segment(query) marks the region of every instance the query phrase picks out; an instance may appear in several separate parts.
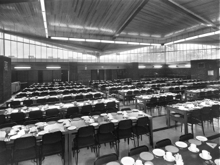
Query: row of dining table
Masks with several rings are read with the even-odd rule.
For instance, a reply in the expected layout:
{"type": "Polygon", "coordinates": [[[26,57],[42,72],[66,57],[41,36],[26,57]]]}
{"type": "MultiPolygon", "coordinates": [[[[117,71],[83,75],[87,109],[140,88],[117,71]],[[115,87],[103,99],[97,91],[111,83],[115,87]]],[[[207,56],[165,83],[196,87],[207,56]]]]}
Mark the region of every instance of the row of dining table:
{"type": "Polygon", "coordinates": [[[188,124],[188,114],[194,110],[200,109],[204,107],[211,107],[216,104],[220,105],[220,101],[207,99],[203,99],[205,100],[200,100],[189,102],[173,104],[166,107],[167,112],[167,116],[168,126],[170,126],[170,121],[172,120],[177,121],[183,124],[184,124],[185,134],[189,133],[188,132],[188,127],[187,122],[188,124]],[[182,114],[182,117],[176,117],[176,116],[171,114],[171,112],[178,113],[178,114],[182,114]]]}
{"type": "Polygon", "coordinates": [[[215,92],[219,93],[219,89],[213,88],[203,88],[201,89],[188,90],[185,92],[185,96],[186,100],[194,100],[205,97],[210,96],[215,94],[215,92]]]}
{"type": "Polygon", "coordinates": [[[196,136],[195,138],[187,140],[188,141],[177,141],[172,144],[166,146],[161,148],[155,148],[151,150],[147,151],[144,151],[139,154],[137,154],[130,156],[125,156],[120,159],[121,160],[108,162],[106,165],[220,165],[220,148],[219,144],[216,143],[208,140],[206,137],[202,136],[196,136]]]}
{"type": "Polygon", "coordinates": [[[119,111],[116,113],[108,113],[101,114],[98,116],[82,116],[81,118],[65,119],[58,120],[57,122],[41,122],[37,123],[34,125],[26,125],[28,126],[18,125],[14,126],[11,128],[4,128],[0,129],[0,139],[5,141],[8,144],[12,144],[15,139],[30,136],[34,136],[38,139],[40,140],[44,134],[51,132],[57,131],[61,131],[63,134],[65,138],[64,153],[64,159],[65,165],[71,165],[73,164],[72,147],[73,140],[79,128],[90,125],[94,126],[96,130],[98,129],[100,125],[106,123],[110,122],[114,123],[115,127],[117,127],[118,123],[119,122],[126,119],[129,119],[133,121],[134,126],[138,118],[146,116],[149,118],[150,124],[150,134],[149,143],[153,146],[152,120],[152,117],[142,112],[137,109],[134,109],[130,111],[119,111]]]}
{"type": "Polygon", "coordinates": [[[26,100],[31,100],[33,101],[33,105],[36,104],[38,104],[38,101],[42,99],[46,99],[47,100],[51,98],[55,98],[57,101],[55,102],[63,102],[65,97],[70,97],[71,99],[67,101],[74,101],[77,96],[81,96],[82,98],[82,100],[87,98],[85,97],[88,95],[92,95],[93,99],[96,94],[100,95],[100,98],[102,98],[104,94],[101,92],[87,92],[87,93],[69,94],[64,95],[62,94],[51,96],[40,96],[30,97],[14,98],[9,99],[6,103],[7,107],[11,107],[11,105],[10,104],[15,101],[17,101],[21,102],[21,105],[23,105],[23,102],[26,100]]]}

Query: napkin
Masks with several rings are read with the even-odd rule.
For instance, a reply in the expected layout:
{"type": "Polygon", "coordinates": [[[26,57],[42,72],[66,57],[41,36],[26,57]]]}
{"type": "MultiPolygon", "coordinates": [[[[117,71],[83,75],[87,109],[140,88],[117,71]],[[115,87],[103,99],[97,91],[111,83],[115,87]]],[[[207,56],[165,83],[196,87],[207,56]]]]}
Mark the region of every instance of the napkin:
{"type": "Polygon", "coordinates": [[[209,142],[205,143],[212,148],[214,148],[218,145],[215,143],[207,143],[209,142]]]}
{"type": "Polygon", "coordinates": [[[0,131],[0,140],[4,140],[6,135],[6,132],[4,131],[0,131]]]}

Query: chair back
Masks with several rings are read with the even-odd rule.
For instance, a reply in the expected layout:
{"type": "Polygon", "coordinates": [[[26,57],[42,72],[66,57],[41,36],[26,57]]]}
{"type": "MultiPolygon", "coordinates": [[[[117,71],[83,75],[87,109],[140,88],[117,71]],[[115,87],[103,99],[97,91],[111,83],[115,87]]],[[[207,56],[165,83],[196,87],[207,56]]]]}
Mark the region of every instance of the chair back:
{"type": "Polygon", "coordinates": [[[76,138],[82,138],[92,136],[94,136],[95,132],[94,126],[85,126],[87,127],[83,127],[79,128],[76,136],[78,137],[76,138]]]}
{"type": "Polygon", "coordinates": [[[67,109],[66,118],[70,118],[71,116],[75,114],[79,114],[79,108],[77,107],[70,107],[68,108],[67,109]]]}
{"type": "Polygon", "coordinates": [[[117,161],[118,159],[118,155],[114,153],[106,155],[104,155],[99,157],[95,160],[94,165],[101,165],[106,164],[113,161],[117,161]]]}
{"type": "Polygon", "coordinates": [[[47,144],[51,144],[59,142],[63,141],[62,140],[62,133],[59,131],[55,132],[49,133],[43,135],[42,138],[42,143],[43,145],[47,144]]]}
{"type": "Polygon", "coordinates": [[[85,105],[81,107],[81,109],[80,113],[83,115],[88,115],[91,111],[92,113],[92,108],[93,110],[92,105],[85,105]]]}
{"type": "Polygon", "coordinates": [[[114,125],[114,123],[105,123],[107,124],[103,124],[99,126],[98,133],[104,134],[107,133],[113,132],[115,130],[114,125]]]}
{"type": "Polygon", "coordinates": [[[119,121],[118,125],[118,129],[121,130],[130,129],[132,126],[132,120],[128,119],[129,120],[125,120],[119,121]]]}
{"type": "Polygon", "coordinates": [[[6,116],[2,114],[1,116],[0,114],[0,124],[4,124],[6,121],[6,116]]]}
{"type": "Polygon", "coordinates": [[[194,137],[194,135],[190,133],[182,135],[179,137],[179,141],[188,141],[189,139],[193,139],[194,137]]]}
{"type": "Polygon", "coordinates": [[[156,148],[162,148],[167,146],[168,145],[172,145],[171,140],[169,139],[163,139],[163,140],[156,142],[155,147],[156,148]]]}
{"type": "Polygon", "coordinates": [[[138,155],[142,152],[148,152],[149,150],[149,148],[145,145],[141,146],[140,146],[130,149],[128,155],[131,156],[138,155]]]}
{"type": "Polygon", "coordinates": [[[54,117],[59,115],[59,110],[55,108],[56,109],[50,109],[46,110],[46,117],[54,117]]]}
{"type": "Polygon", "coordinates": [[[29,118],[34,119],[42,119],[43,117],[43,112],[40,110],[36,110],[38,111],[33,111],[29,112],[29,118]]]}
{"type": "Polygon", "coordinates": [[[15,139],[14,144],[14,150],[22,150],[34,147],[36,147],[36,138],[34,136],[31,136],[27,137],[15,139]]]}
{"type": "MultiPolygon", "coordinates": [[[[16,112],[18,113],[12,113],[10,116],[11,120],[15,122],[20,122],[24,121],[25,119],[25,113],[21,112],[16,112]]],[[[21,123],[19,123],[19,124],[20,124],[21,123]]]]}

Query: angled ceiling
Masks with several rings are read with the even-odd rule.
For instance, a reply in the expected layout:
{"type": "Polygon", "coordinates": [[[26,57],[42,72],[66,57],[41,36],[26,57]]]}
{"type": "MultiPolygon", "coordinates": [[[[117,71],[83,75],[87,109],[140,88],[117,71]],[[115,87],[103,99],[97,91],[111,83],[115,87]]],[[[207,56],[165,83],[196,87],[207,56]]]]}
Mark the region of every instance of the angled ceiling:
{"type": "MultiPolygon", "coordinates": [[[[101,55],[123,51],[143,47],[143,45],[136,45],[105,43],[100,43],[76,41],[65,41],[53,40],[49,37],[61,37],[91,39],[107,40],[148,43],[156,43],[161,44],[172,41],[219,30],[220,26],[220,0],[44,0],[49,38],[46,38],[40,0],[0,0],[0,31],[29,38],[35,40],[61,47],[75,51],[84,52],[95,55],[101,55]]],[[[188,41],[186,43],[210,44],[219,45],[219,35],[215,35],[188,41]]]]}

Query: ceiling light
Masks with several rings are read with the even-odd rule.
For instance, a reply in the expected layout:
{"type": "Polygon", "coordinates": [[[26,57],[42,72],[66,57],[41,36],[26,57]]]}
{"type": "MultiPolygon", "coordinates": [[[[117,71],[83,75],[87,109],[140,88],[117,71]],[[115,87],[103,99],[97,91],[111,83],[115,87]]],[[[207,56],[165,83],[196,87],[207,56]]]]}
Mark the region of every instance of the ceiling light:
{"type": "Polygon", "coordinates": [[[31,67],[29,66],[16,66],[18,67],[14,67],[14,69],[31,69],[31,67]]]}
{"type": "Polygon", "coordinates": [[[83,26],[75,25],[70,25],[67,27],[78,29],[84,29],[84,27],[83,26]]]}
{"type": "Polygon", "coordinates": [[[127,42],[121,41],[116,41],[113,43],[120,44],[127,44],[127,42]]]}
{"type": "Polygon", "coordinates": [[[50,69],[60,69],[62,67],[58,66],[48,66],[45,68],[50,69]]]}
{"type": "Polygon", "coordinates": [[[70,38],[62,37],[51,37],[51,39],[58,40],[68,40],[70,38]]]}
{"type": "Polygon", "coordinates": [[[140,45],[152,45],[149,43],[140,43],[140,45]]]}
{"type": "Polygon", "coordinates": [[[138,67],[139,69],[143,69],[147,67],[143,65],[139,65],[138,67]]]}
{"type": "Polygon", "coordinates": [[[70,41],[85,41],[85,39],[77,38],[69,38],[70,41]]]}
{"type": "Polygon", "coordinates": [[[192,40],[198,38],[198,36],[195,36],[191,37],[185,38],[185,41],[190,40],[192,40]]]}
{"type": "Polygon", "coordinates": [[[85,29],[90,30],[96,30],[94,31],[100,30],[98,28],[94,27],[85,27],[85,29]]]}
{"type": "Polygon", "coordinates": [[[42,14],[44,25],[45,32],[46,36],[47,39],[48,37],[48,30],[47,25],[46,14],[45,5],[45,1],[44,0],[40,0],[42,14]]]}
{"type": "Polygon", "coordinates": [[[128,42],[128,44],[135,45],[139,45],[141,43],[135,42],[128,42]]]}
{"type": "Polygon", "coordinates": [[[162,65],[154,65],[154,68],[162,68],[162,65]]]}
{"type": "Polygon", "coordinates": [[[186,64],[185,67],[190,68],[191,66],[191,64],[186,64]]]}
{"type": "Polygon", "coordinates": [[[106,40],[101,40],[101,43],[114,43],[114,41],[106,40]]]}
{"type": "Polygon", "coordinates": [[[100,40],[92,39],[86,39],[87,42],[100,42],[100,40]]]}
{"type": "Polygon", "coordinates": [[[177,65],[170,65],[167,67],[172,68],[177,68],[177,65]]]}

